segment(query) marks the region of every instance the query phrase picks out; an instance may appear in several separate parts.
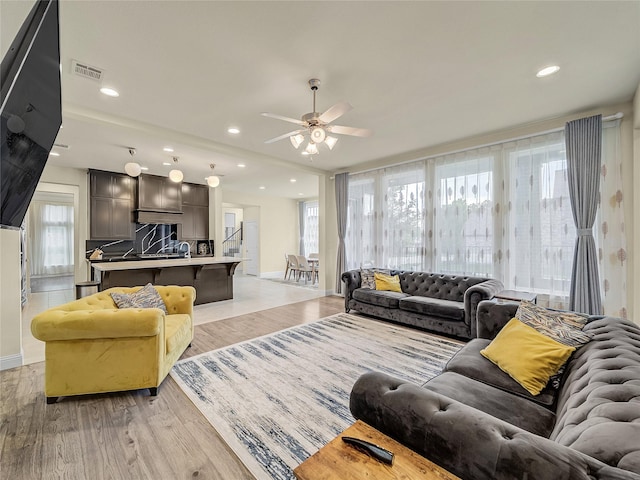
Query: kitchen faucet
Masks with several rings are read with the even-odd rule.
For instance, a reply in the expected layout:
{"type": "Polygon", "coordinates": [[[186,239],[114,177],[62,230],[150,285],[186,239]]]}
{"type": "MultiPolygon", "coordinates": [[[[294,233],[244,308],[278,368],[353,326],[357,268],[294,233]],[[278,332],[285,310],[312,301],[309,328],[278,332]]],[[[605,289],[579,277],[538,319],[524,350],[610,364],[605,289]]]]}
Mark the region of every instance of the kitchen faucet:
{"type": "Polygon", "coordinates": [[[179,253],[183,253],[183,246],[186,246],[186,250],[184,256],[184,258],[191,258],[190,245],[188,242],[184,241],[178,244],[178,248],[177,249],[179,253]]]}

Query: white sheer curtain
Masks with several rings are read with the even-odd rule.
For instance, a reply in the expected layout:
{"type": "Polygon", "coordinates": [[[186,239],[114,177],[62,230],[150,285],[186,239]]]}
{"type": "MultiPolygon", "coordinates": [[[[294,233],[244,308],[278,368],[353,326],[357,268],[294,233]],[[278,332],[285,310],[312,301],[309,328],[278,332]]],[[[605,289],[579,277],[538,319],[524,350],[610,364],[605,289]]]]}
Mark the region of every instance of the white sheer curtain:
{"type": "MultiPolygon", "coordinates": [[[[561,131],[362,173],[350,175],[348,220],[346,244],[349,269],[369,266],[494,277],[501,280],[506,288],[536,292],[540,305],[567,309],[574,245],[576,236],[569,198],[564,132],[561,131]]],[[[603,129],[603,169],[601,183],[601,204],[594,232],[599,253],[605,314],[626,317],[626,239],[624,233],[624,221],[619,122],[607,122],[603,129]]]]}
{"type": "Polygon", "coordinates": [[[426,228],[425,181],[425,161],[412,163],[349,176],[349,210],[346,239],[348,268],[370,267],[403,268],[417,270],[424,269],[426,228]]]}
{"type": "Polygon", "coordinates": [[[318,201],[310,201],[308,202],[303,202],[304,230],[303,234],[304,248],[304,255],[308,257],[312,253],[319,253],[319,207],[318,201]]]}
{"type": "Polygon", "coordinates": [[[30,255],[30,266],[31,276],[60,275],[73,273],[73,235],[74,231],[73,214],[73,206],[66,204],[54,204],[47,201],[34,200],[30,206],[30,226],[31,230],[30,255]]]}
{"type": "Polygon", "coordinates": [[[627,247],[624,216],[624,202],[623,177],[620,128],[620,119],[613,122],[603,122],[602,153],[602,166],[600,184],[600,197],[599,208],[594,226],[594,234],[598,256],[599,272],[600,276],[603,308],[605,314],[627,318],[627,247]]]}

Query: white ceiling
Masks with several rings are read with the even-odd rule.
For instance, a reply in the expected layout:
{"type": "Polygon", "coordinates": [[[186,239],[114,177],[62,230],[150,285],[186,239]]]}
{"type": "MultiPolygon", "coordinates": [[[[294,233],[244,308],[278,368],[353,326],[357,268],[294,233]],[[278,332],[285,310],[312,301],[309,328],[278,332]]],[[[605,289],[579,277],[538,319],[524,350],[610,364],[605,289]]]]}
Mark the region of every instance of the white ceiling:
{"type": "MultiPolygon", "coordinates": [[[[149,173],[166,174],[170,168],[161,164],[175,154],[188,182],[204,183],[212,162],[222,175],[222,189],[295,198],[317,196],[316,172],[331,171],[491,131],[631,100],[640,80],[640,1],[498,2],[210,1],[61,1],[60,12],[64,125],[56,141],[71,147],[49,161],[57,165],[122,171],[130,157],[126,147],[137,148],[135,160],[149,168],[149,173]],[[263,141],[295,129],[294,125],[259,115],[266,111],[296,118],[312,110],[312,96],[306,81],[314,76],[322,81],[316,107],[321,112],[338,101],[348,101],[355,107],[334,123],[374,130],[370,138],[340,136],[337,146],[310,159],[303,156],[286,140],[267,145],[263,141]],[[105,70],[103,85],[71,74],[72,58],[105,70]],[[558,63],[561,72],[545,79],[535,78],[537,69],[558,63]],[[121,92],[118,98],[105,97],[97,89],[105,84],[121,92]],[[236,137],[225,132],[232,125],[242,130],[236,137]],[[172,155],[161,151],[168,144],[176,150],[172,155]]],[[[0,1],[2,56],[30,8],[32,1],[0,1]]]]}

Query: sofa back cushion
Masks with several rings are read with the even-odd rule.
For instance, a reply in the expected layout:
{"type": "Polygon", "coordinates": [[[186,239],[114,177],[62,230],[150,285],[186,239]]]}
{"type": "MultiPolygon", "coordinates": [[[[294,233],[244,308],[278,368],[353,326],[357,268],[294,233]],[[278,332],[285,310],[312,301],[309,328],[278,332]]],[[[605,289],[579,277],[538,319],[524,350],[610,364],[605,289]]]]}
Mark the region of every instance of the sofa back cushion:
{"type": "Polygon", "coordinates": [[[606,317],[592,321],[585,326],[584,331],[592,335],[592,340],[574,353],[567,364],[563,384],[559,392],[555,426],[549,438],[560,444],[573,448],[610,465],[640,473],[640,326],[618,318],[606,317]]]}
{"type": "Polygon", "coordinates": [[[410,295],[419,296],[425,296],[445,300],[457,301],[462,302],[464,298],[465,291],[472,286],[487,280],[486,278],[451,275],[429,273],[397,270],[392,270],[391,275],[399,275],[402,291],[410,295]]]}

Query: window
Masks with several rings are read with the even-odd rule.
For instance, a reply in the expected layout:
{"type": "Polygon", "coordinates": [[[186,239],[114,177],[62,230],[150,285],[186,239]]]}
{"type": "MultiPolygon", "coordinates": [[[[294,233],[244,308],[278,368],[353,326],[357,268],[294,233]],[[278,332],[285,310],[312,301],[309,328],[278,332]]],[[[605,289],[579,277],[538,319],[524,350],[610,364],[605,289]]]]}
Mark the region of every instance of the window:
{"type": "Polygon", "coordinates": [[[319,253],[319,236],[318,232],[319,218],[319,210],[317,201],[313,201],[311,202],[304,202],[303,206],[304,224],[304,231],[303,235],[304,249],[303,253],[307,256],[311,253],[319,253]]]}
{"type": "Polygon", "coordinates": [[[346,240],[348,269],[371,266],[499,278],[508,289],[535,291],[546,305],[563,307],[568,299],[576,233],[570,206],[563,131],[515,141],[349,176],[349,209],[346,240]]]}

